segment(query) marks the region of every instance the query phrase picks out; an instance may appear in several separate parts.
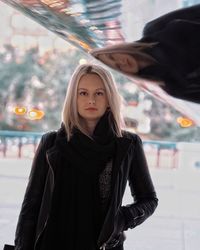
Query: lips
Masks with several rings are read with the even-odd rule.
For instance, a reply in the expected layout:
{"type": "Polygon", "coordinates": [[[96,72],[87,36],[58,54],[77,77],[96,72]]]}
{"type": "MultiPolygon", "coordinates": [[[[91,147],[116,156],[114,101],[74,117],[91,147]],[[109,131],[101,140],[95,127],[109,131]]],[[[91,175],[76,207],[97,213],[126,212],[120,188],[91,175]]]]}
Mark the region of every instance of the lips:
{"type": "Polygon", "coordinates": [[[95,108],[88,108],[85,110],[93,111],[97,111],[97,109],[95,108]]]}

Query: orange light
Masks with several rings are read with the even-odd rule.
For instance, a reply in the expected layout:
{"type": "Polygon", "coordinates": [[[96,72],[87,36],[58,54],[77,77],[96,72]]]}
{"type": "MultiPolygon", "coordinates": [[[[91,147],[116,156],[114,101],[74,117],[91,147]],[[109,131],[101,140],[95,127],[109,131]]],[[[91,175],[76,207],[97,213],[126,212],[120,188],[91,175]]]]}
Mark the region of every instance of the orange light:
{"type": "Polygon", "coordinates": [[[14,107],[13,112],[18,115],[24,115],[25,114],[27,109],[24,107],[14,107]]]}
{"type": "Polygon", "coordinates": [[[30,109],[28,112],[28,115],[29,119],[34,120],[38,120],[43,118],[44,114],[45,113],[41,110],[34,109],[30,109]]]}
{"type": "Polygon", "coordinates": [[[68,39],[78,44],[85,49],[89,51],[91,48],[88,44],[84,42],[79,39],[74,35],[70,35],[69,34],[68,39]]]}
{"type": "Polygon", "coordinates": [[[78,40],[78,44],[85,49],[89,51],[91,48],[92,47],[88,46],[90,45],[80,40],[78,40]]]}
{"type": "Polygon", "coordinates": [[[189,127],[195,124],[193,122],[191,119],[184,117],[178,117],[177,120],[177,124],[178,122],[180,126],[184,128],[189,127]]]}

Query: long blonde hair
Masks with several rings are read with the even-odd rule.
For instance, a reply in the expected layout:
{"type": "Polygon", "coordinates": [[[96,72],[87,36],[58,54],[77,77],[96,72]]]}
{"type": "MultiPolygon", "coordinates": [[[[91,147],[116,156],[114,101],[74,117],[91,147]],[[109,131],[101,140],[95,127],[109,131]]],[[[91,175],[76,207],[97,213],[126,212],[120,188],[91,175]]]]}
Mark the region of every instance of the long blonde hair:
{"type": "Polygon", "coordinates": [[[121,97],[118,92],[116,85],[110,72],[101,66],[93,64],[85,64],[78,66],[72,76],[68,86],[66,95],[62,111],[62,122],[64,123],[67,135],[67,140],[69,141],[72,135],[72,131],[74,127],[78,128],[81,132],[89,136],[89,135],[82,125],[80,117],[78,113],[77,106],[77,91],[79,82],[81,77],[86,74],[97,74],[103,81],[105,88],[109,106],[110,108],[110,112],[109,121],[111,128],[117,137],[122,137],[122,126],[124,126],[124,122],[121,113],[121,97]]]}
{"type": "Polygon", "coordinates": [[[126,43],[121,43],[114,45],[110,45],[104,48],[98,48],[90,50],[89,53],[98,59],[98,56],[102,54],[122,53],[128,54],[133,56],[135,59],[139,60],[143,60],[156,63],[157,62],[155,58],[153,58],[149,53],[148,55],[147,49],[151,49],[152,48],[158,44],[158,42],[153,42],[145,43],[147,42],[134,41],[136,42],[126,43]]]}

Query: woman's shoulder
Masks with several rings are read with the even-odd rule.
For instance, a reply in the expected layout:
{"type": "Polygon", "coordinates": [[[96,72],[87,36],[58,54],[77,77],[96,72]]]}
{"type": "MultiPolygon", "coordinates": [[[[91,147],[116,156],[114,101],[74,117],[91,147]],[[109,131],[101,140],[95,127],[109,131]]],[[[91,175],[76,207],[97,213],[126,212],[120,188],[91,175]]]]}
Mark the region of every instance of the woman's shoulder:
{"type": "Polygon", "coordinates": [[[41,142],[42,142],[44,146],[51,145],[52,145],[56,138],[57,134],[57,130],[51,130],[47,132],[42,135],[41,142]]]}
{"type": "Polygon", "coordinates": [[[51,130],[47,132],[46,132],[42,135],[42,139],[45,140],[50,139],[48,138],[55,137],[56,136],[58,131],[56,130],[51,130]]]}
{"type": "Polygon", "coordinates": [[[131,132],[127,130],[122,130],[122,134],[123,138],[132,139],[130,140],[135,140],[135,141],[139,139],[140,140],[141,140],[139,136],[140,135],[138,135],[135,133],[131,132]]]}

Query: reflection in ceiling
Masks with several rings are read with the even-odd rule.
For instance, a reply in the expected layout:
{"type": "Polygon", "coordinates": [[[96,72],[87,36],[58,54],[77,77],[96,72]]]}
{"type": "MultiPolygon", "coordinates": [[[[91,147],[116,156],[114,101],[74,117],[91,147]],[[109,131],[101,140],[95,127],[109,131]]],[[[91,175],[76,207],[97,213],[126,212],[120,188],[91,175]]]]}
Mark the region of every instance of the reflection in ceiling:
{"type": "MultiPolygon", "coordinates": [[[[55,33],[60,37],[86,52],[86,53],[95,48],[99,48],[123,42],[130,42],[141,38],[142,31],[145,23],[161,15],[184,6],[200,3],[200,0],[183,0],[182,2],[179,0],[171,0],[164,2],[160,0],[105,0],[0,0],[3,2],[10,5],[51,31],[55,33]]],[[[161,89],[158,85],[153,82],[142,79],[132,79],[133,82],[143,89],[152,94],[157,98],[168,103],[191,118],[198,125],[200,125],[200,104],[190,102],[175,98],[174,98],[161,89]]]]}

